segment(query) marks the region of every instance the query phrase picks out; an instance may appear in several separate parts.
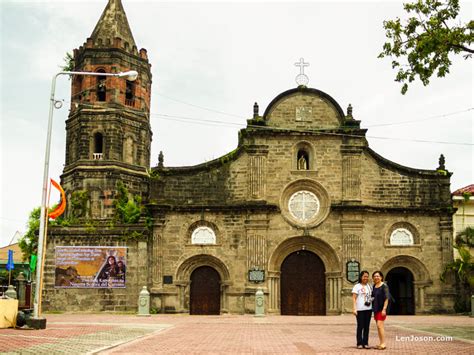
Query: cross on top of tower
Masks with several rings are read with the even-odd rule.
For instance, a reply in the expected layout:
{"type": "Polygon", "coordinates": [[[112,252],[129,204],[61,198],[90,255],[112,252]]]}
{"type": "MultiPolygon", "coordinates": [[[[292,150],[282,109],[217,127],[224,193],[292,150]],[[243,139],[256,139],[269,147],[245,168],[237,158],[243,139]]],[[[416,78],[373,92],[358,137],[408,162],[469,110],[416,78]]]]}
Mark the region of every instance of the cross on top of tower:
{"type": "Polygon", "coordinates": [[[309,63],[305,63],[304,60],[304,58],[300,58],[300,61],[296,63],[295,62],[295,66],[299,66],[300,68],[300,74],[304,74],[304,67],[309,66],[309,63]]]}
{"type": "Polygon", "coordinates": [[[309,80],[309,79],[304,73],[304,67],[311,65],[309,63],[305,63],[303,58],[300,58],[300,61],[294,64],[296,66],[300,67],[300,72],[296,77],[296,83],[300,86],[305,86],[308,84],[309,80]]]}

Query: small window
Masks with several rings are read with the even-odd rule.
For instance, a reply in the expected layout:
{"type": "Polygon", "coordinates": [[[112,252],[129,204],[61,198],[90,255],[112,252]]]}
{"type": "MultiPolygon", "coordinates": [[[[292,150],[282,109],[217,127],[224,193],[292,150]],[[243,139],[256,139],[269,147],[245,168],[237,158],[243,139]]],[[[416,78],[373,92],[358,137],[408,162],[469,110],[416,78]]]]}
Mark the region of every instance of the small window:
{"type": "MultiPolygon", "coordinates": [[[[98,77],[97,75],[97,100],[100,101],[106,101],[106,76],[99,75],[98,77]]],[[[101,69],[97,71],[100,73],[104,73],[105,71],[101,69]]]]}
{"type": "Polygon", "coordinates": [[[308,170],[310,169],[309,162],[309,155],[306,150],[302,149],[299,149],[297,155],[297,170],[308,170]]]}
{"type": "Polygon", "coordinates": [[[125,100],[125,104],[128,106],[134,106],[135,87],[134,82],[130,81],[127,80],[126,83],[125,100]]]}
{"type": "Polygon", "coordinates": [[[93,154],[93,159],[95,160],[99,160],[103,159],[103,135],[100,133],[95,133],[94,138],[93,145],[94,149],[93,154]]]}
{"type": "Polygon", "coordinates": [[[191,238],[191,243],[194,244],[216,244],[216,236],[214,232],[211,228],[204,226],[203,226],[196,228],[193,232],[191,238]]]}
{"type": "Polygon", "coordinates": [[[391,233],[390,238],[390,245],[394,245],[403,246],[412,245],[414,244],[414,240],[413,235],[408,229],[404,228],[397,228],[391,233]]]}

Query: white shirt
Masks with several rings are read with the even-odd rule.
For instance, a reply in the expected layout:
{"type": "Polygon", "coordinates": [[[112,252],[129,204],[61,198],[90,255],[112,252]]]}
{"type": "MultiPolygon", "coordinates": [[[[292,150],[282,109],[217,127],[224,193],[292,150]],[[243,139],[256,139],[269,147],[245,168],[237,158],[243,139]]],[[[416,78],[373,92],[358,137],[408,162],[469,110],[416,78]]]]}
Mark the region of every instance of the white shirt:
{"type": "Polygon", "coordinates": [[[372,310],[372,302],[369,307],[365,305],[365,301],[370,301],[371,297],[371,288],[368,284],[364,285],[363,285],[359,283],[353,287],[352,292],[353,294],[357,294],[356,303],[356,310],[361,311],[368,310],[372,310]]]}

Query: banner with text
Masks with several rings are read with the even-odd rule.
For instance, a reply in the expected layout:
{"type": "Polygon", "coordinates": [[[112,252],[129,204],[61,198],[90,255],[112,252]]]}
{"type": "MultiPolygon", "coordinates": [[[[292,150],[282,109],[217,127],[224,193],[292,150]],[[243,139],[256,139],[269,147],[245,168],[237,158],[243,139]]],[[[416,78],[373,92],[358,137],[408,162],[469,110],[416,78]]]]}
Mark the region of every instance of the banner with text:
{"type": "Polygon", "coordinates": [[[126,277],[126,261],[127,247],[101,246],[55,246],[55,288],[124,288],[126,277]]]}

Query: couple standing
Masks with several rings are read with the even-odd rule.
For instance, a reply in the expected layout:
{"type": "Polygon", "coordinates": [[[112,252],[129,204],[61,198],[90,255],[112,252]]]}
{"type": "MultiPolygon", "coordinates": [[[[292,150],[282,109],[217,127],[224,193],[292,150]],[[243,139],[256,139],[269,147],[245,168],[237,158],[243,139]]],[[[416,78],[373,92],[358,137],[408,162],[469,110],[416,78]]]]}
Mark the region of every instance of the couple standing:
{"type": "Polygon", "coordinates": [[[369,350],[368,339],[372,311],[374,314],[374,319],[376,320],[379,339],[379,344],[374,348],[381,350],[386,350],[384,328],[384,322],[386,318],[386,314],[390,296],[388,287],[383,281],[383,275],[381,271],[376,271],[372,274],[373,282],[373,287],[368,283],[369,279],[369,275],[368,271],[361,271],[359,277],[358,283],[352,288],[353,300],[353,313],[356,317],[357,321],[357,348],[360,349],[364,348],[369,350]]]}

